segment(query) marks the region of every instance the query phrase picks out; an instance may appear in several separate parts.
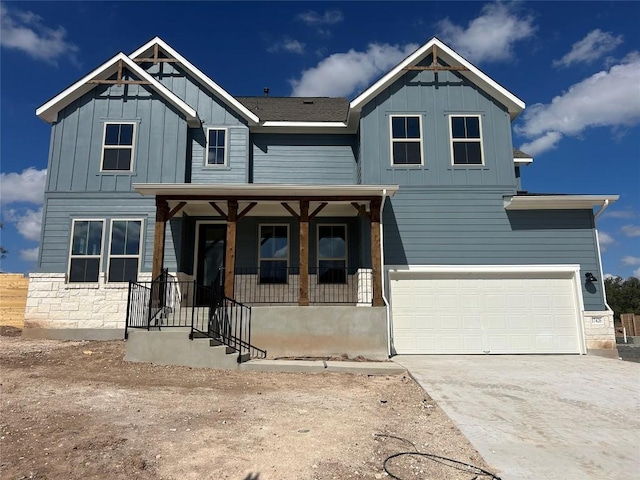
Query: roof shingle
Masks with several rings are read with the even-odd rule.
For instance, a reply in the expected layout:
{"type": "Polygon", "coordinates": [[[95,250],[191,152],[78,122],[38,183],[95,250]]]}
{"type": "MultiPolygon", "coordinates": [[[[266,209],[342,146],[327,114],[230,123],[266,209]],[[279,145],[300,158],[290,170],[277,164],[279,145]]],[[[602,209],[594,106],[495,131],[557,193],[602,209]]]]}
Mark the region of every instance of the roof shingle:
{"type": "Polygon", "coordinates": [[[349,101],[345,98],[313,97],[234,97],[248,109],[259,117],[261,121],[285,121],[308,122],[342,122],[346,121],[349,108],[349,101]]]}

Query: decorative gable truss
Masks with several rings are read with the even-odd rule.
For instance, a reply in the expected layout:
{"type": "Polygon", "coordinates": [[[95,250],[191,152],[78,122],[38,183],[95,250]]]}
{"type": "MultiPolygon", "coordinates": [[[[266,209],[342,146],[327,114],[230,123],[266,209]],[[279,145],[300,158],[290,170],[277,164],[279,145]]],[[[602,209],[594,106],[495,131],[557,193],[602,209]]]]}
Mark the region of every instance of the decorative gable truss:
{"type": "Polygon", "coordinates": [[[196,111],[163,85],[152,77],[125,54],[121,52],[47,102],[36,110],[36,115],[48,123],[53,123],[57,121],[58,113],[68,105],[100,84],[108,84],[121,85],[132,84],[145,85],[152,89],[184,115],[190,127],[198,127],[201,123],[196,111]],[[125,79],[125,70],[131,73],[136,80],[125,79]]]}

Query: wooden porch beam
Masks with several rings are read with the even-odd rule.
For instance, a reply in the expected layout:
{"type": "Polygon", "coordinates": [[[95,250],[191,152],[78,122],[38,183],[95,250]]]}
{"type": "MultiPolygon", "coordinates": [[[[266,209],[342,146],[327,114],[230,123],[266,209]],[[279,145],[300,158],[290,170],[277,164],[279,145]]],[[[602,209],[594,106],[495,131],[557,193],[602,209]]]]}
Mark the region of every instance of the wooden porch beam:
{"type": "Polygon", "coordinates": [[[328,204],[327,202],[322,202],[309,216],[309,221],[313,220],[328,204]]]}
{"type": "Polygon", "coordinates": [[[299,269],[299,278],[300,282],[299,301],[300,306],[309,306],[309,219],[309,202],[305,200],[300,201],[299,230],[299,260],[300,264],[299,269]]]}
{"type": "MultiPolygon", "coordinates": [[[[281,204],[294,218],[299,219],[300,217],[298,213],[294,210],[285,202],[281,202],[281,204]]],[[[302,205],[302,200],[301,203],[302,205]]],[[[308,206],[308,201],[307,204],[308,206]]]]}
{"type": "Polygon", "coordinates": [[[256,206],[257,206],[257,202],[251,202],[248,206],[243,209],[238,215],[237,220],[239,220],[245,216],[248,213],[256,206]]]}
{"type": "Polygon", "coordinates": [[[214,202],[209,202],[212,207],[216,210],[223,219],[228,220],[228,217],[226,213],[214,202]]]}
{"type": "Polygon", "coordinates": [[[172,209],[168,212],[167,216],[167,220],[171,219],[176,214],[185,206],[186,206],[187,202],[180,202],[172,209]]]}
{"type": "Polygon", "coordinates": [[[372,307],[378,307],[384,306],[384,301],[382,295],[382,271],[380,225],[380,220],[381,198],[378,198],[371,202],[370,208],[371,250],[372,276],[372,307]]]}
{"type": "Polygon", "coordinates": [[[235,200],[228,200],[227,228],[226,237],[225,275],[225,283],[224,288],[225,296],[233,299],[235,278],[236,240],[237,214],[238,210],[238,202],[235,200]]]}
{"type": "Polygon", "coordinates": [[[115,80],[91,80],[86,83],[93,84],[97,84],[120,85],[149,85],[150,82],[142,80],[119,80],[121,81],[115,80]]]}
{"type": "Polygon", "coordinates": [[[287,202],[291,201],[296,202],[307,200],[311,202],[354,202],[358,201],[365,202],[369,202],[378,197],[374,196],[337,196],[333,195],[327,196],[304,196],[286,195],[273,197],[262,195],[201,195],[179,194],[159,195],[168,201],[222,201],[233,200],[245,202],[260,201],[287,202]]]}
{"type": "Polygon", "coordinates": [[[367,211],[364,205],[360,205],[360,204],[356,202],[352,202],[351,205],[358,211],[360,215],[370,218],[370,213],[368,212],[367,211]]]}
{"type": "Polygon", "coordinates": [[[154,234],[154,241],[152,267],[152,279],[156,278],[160,275],[163,268],[164,259],[165,239],[166,223],[169,212],[168,204],[166,200],[157,197],[156,202],[156,218],[154,234]]]}

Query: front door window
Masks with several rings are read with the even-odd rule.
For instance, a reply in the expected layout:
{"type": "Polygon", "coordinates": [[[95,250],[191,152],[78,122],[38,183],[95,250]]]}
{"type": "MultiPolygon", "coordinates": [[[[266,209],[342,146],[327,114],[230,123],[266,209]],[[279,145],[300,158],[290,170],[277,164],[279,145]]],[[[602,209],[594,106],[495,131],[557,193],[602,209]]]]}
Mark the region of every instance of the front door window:
{"type": "MultiPolygon", "coordinates": [[[[203,224],[199,226],[198,245],[197,272],[197,284],[203,286],[217,288],[221,285],[222,275],[225,259],[226,225],[214,224],[203,224]]],[[[210,298],[209,289],[200,289],[198,296],[198,305],[208,304],[210,298]]]]}

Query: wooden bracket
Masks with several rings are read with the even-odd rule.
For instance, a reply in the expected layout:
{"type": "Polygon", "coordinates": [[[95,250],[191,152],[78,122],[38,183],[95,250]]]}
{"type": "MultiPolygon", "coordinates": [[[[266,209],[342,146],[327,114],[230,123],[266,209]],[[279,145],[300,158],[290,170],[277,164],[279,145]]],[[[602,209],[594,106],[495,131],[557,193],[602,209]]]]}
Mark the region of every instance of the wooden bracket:
{"type": "Polygon", "coordinates": [[[228,220],[228,216],[220,207],[219,208],[215,202],[209,202],[209,203],[219,214],[223,219],[228,220]]]}
{"type": "Polygon", "coordinates": [[[299,219],[299,214],[294,210],[285,202],[281,202],[281,204],[291,215],[297,219],[299,219]]]}
{"type": "Polygon", "coordinates": [[[238,220],[245,216],[248,213],[257,205],[257,202],[252,202],[240,212],[237,216],[237,218],[238,220]]]}
{"type": "Polygon", "coordinates": [[[360,215],[370,218],[371,218],[371,215],[369,211],[368,213],[364,205],[360,205],[360,204],[356,202],[352,202],[351,205],[358,211],[360,215]]]}
{"type": "Polygon", "coordinates": [[[174,215],[178,213],[187,203],[188,202],[180,202],[172,209],[168,212],[167,216],[167,220],[171,219],[174,215]]]}
{"type": "Polygon", "coordinates": [[[328,204],[327,202],[322,202],[309,216],[309,220],[313,220],[328,204]]]}
{"type": "Polygon", "coordinates": [[[440,66],[438,63],[438,50],[435,44],[432,49],[433,57],[431,65],[427,66],[413,66],[405,67],[404,70],[430,71],[434,71],[436,73],[439,71],[466,71],[470,70],[466,67],[458,66],[440,66]]]}
{"type": "Polygon", "coordinates": [[[117,66],[117,77],[115,80],[105,79],[96,79],[90,80],[86,83],[93,84],[102,84],[117,85],[117,86],[133,84],[142,85],[147,85],[151,83],[145,80],[124,80],[123,77],[124,65],[122,60],[119,60],[117,66]]]}

